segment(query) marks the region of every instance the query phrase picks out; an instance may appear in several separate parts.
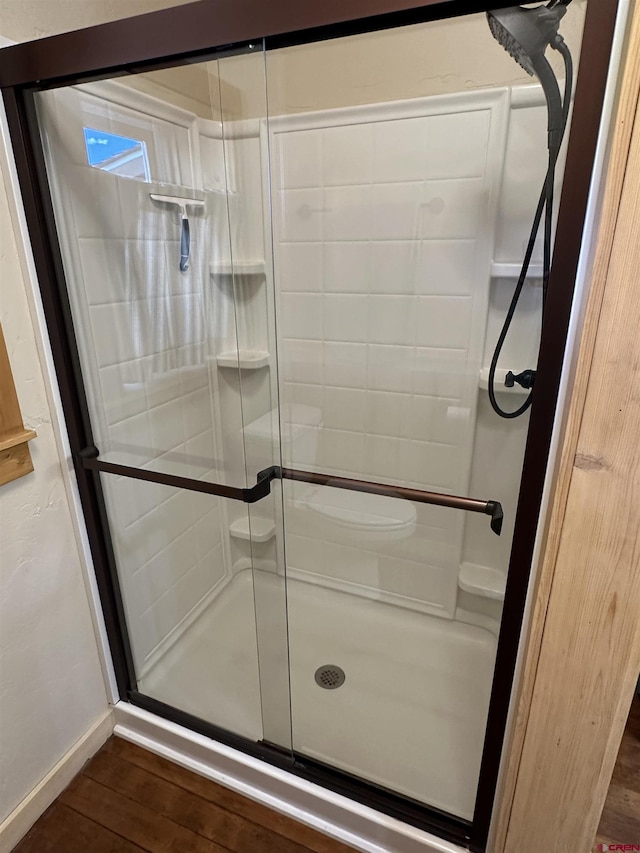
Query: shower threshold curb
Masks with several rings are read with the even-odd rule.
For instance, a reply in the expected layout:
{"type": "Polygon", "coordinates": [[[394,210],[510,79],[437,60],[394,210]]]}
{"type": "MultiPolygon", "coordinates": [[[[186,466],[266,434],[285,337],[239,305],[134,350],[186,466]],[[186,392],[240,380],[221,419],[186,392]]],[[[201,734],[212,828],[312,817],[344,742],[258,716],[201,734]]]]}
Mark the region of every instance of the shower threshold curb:
{"type": "Polygon", "coordinates": [[[463,848],[432,835],[266,763],[194,732],[126,702],[121,701],[114,706],[115,734],[255,801],[275,810],[366,853],[387,853],[391,850],[401,850],[405,853],[463,853],[463,848]]]}

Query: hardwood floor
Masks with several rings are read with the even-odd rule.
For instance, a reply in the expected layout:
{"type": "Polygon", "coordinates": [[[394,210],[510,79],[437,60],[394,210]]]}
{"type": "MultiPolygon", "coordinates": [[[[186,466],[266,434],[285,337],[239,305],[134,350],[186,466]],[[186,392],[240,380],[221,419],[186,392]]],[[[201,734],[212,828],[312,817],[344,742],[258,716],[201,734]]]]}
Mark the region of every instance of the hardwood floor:
{"type": "MultiPolygon", "coordinates": [[[[198,775],[117,737],[112,737],[16,847],[12,853],[168,853],[338,853],[353,853],[352,848],[198,775]]],[[[618,758],[595,844],[640,844],[640,697],[635,697],[618,758]]]]}
{"type": "Polygon", "coordinates": [[[640,844],[640,696],[635,696],[616,763],[595,844],[640,844]]]}
{"type": "Polygon", "coordinates": [[[353,853],[353,849],[291,819],[117,737],[112,737],[14,849],[13,853],[136,853],[143,850],[152,853],[309,853],[353,853]]]}

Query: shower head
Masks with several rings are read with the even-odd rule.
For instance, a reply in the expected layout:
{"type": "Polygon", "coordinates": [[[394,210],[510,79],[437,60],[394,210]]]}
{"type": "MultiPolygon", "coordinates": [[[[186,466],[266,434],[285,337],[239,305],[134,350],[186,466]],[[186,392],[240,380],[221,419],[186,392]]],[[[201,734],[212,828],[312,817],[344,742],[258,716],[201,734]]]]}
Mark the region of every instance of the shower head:
{"type": "Polygon", "coordinates": [[[538,75],[537,67],[548,46],[557,47],[559,25],[566,12],[567,3],[558,2],[547,6],[527,9],[518,6],[487,12],[488,23],[494,37],[530,76],[538,75]]]}
{"type": "Polygon", "coordinates": [[[488,23],[492,34],[498,42],[529,75],[538,77],[544,91],[549,111],[549,148],[556,144],[563,123],[562,110],[562,102],[556,77],[545,55],[547,48],[558,49],[564,42],[559,33],[559,25],[566,12],[566,8],[571,0],[553,0],[549,4],[532,8],[514,7],[495,10],[487,12],[488,23]]]}

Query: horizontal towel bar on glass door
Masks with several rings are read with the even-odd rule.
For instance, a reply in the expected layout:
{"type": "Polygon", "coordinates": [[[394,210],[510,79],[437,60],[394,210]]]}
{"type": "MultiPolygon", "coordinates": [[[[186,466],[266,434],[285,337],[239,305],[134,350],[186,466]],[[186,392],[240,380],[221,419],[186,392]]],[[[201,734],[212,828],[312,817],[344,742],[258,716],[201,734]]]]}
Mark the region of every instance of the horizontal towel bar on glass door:
{"type": "Polygon", "coordinates": [[[483,500],[415,489],[396,485],[391,485],[324,474],[301,471],[296,469],[283,468],[277,473],[270,475],[271,469],[267,469],[258,475],[259,480],[263,476],[279,477],[342,489],[386,496],[426,504],[485,514],[491,517],[490,527],[498,536],[501,532],[503,521],[503,510],[500,502],[492,500],[483,500]]]}
{"type": "Polygon", "coordinates": [[[85,469],[143,480],[159,484],[218,496],[247,503],[254,503],[269,495],[273,479],[287,479],[348,490],[381,495],[410,501],[489,515],[491,528],[498,536],[502,532],[503,510],[499,501],[483,500],[361,480],[277,466],[271,466],[258,473],[256,484],[249,488],[236,487],[108,462],[99,459],[99,450],[93,446],[84,449],[78,453],[79,461],[85,469]]]}
{"type": "Polygon", "coordinates": [[[250,488],[236,487],[137,467],[123,465],[109,462],[99,459],[99,450],[93,446],[85,448],[78,453],[78,458],[83,468],[94,471],[121,476],[186,490],[199,492],[247,503],[254,503],[269,495],[271,481],[275,477],[270,473],[272,469],[259,473],[256,484],[250,488]]]}

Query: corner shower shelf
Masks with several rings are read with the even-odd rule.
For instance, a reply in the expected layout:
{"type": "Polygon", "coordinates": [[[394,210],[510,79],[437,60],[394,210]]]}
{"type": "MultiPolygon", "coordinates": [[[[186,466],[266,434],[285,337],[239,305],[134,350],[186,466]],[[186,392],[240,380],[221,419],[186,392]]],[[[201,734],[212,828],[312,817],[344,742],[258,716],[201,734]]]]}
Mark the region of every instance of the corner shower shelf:
{"type": "MultiPolygon", "coordinates": [[[[517,262],[513,263],[494,262],[491,266],[491,278],[510,278],[517,279],[520,275],[522,264],[517,262]]],[[[543,269],[542,264],[535,264],[530,264],[527,276],[528,279],[541,279],[543,275],[543,269]]]]}
{"type": "MultiPolygon", "coordinates": [[[[495,392],[504,394],[525,396],[529,394],[529,389],[525,389],[516,384],[512,387],[506,387],[504,383],[508,371],[505,369],[497,368],[495,376],[495,392]]],[[[489,374],[489,368],[485,367],[480,370],[479,379],[479,388],[482,390],[488,390],[489,374]]]]}
{"type": "Polygon", "coordinates": [[[251,519],[247,516],[238,519],[230,525],[229,531],[232,538],[248,541],[255,543],[264,543],[271,540],[275,537],[275,523],[271,519],[252,516],[251,519]]]}
{"type": "Polygon", "coordinates": [[[500,601],[504,601],[506,579],[504,574],[497,569],[470,563],[461,563],[458,578],[458,585],[463,591],[473,594],[500,601]]]}
{"type": "Polygon", "coordinates": [[[270,355],[267,351],[259,350],[241,350],[221,353],[216,358],[217,366],[223,368],[230,368],[246,370],[251,370],[263,368],[269,366],[270,355]]]}
{"type": "Polygon", "coordinates": [[[210,275],[230,275],[257,276],[265,274],[266,270],[266,265],[263,259],[228,262],[219,262],[210,264],[210,275]]]}

